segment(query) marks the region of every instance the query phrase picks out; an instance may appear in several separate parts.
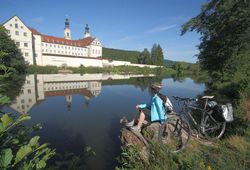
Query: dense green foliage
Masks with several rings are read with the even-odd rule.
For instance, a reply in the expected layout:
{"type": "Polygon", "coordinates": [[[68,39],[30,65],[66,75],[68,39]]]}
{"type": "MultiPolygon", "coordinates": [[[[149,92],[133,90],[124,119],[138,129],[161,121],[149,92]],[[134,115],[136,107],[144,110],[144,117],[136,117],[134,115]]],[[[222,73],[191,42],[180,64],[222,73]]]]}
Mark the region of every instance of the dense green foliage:
{"type": "Polygon", "coordinates": [[[138,58],[138,63],[141,64],[151,64],[151,58],[150,53],[146,47],[140,54],[138,58]]]}
{"type": "Polygon", "coordinates": [[[146,64],[159,65],[163,65],[164,63],[164,57],[162,49],[160,45],[158,44],[154,44],[151,50],[151,54],[146,47],[142,52],[134,51],[121,50],[117,49],[103,48],[103,57],[101,58],[106,59],[115,60],[128,61],[132,63],[146,64]]]}
{"type": "Polygon", "coordinates": [[[41,66],[33,65],[29,65],[27,69],[27,74],[32,74],[36,73],[43,74],[53,74],[58,73],[58,69],[61,69],[55,66],[41,66]]]}
{"type": "Polygon", "coordinates": [[[104,48],[103,46],[102,51],[102,58],[104,59],[117,60],[126,61],[130,61],[132,63],[138,63],[138,58],[140,54],[140,52],[136,51],[118,50],[120,49],[104,48]]]}
{"type": "Polygon", "coordinates": [[[25,63],[24,59],[20,50],[18,49],[13,40],[11,40],[7,33],[6,29],[1,25],[0,26],[0,66],[1,64],[0,70],[0,74],[6,73],[14,70],[18,73],[25,73],[25,68],[26,70],[27,63],[25,63]],[[12,68],[11,69],[11,70],[8,69],[12,68]]]}
{"type": "MultiPolygon", "coordinates": [[[[170,68],[163,68],[165,67],[159,68],[155,68],[143,67],[143,68],[132,66],[126,66],[106,67],[102,67],[104,68],[98,67],[87,67],[81,66],[77,68],[75,67],[68,67],[67,70],[69,70],[73,72],[74,73],[78,73],[82,74],[89,73],[107,73],[126,74],[142,74],[146,75],[148,74],[167,75],[171,75],[175,73],[175,70],[174,70],[170,68]]],[[[55,66],[29,66],[27,70],[28,73],[31,74],[37,73],[40,74],[51,74],[58,73],[58,70],[62,68],[60,68],[55,66]]]]}
{"type": "Polygon", "coordinates": [[[250,4],[250,0],[244,0],[230,1],[222,0],[210,0],[203,6],[200,14],[183,25],[182,34],[194,30],[201,34],[201,43],[199,46],[200,53],[198,57],[202,69],[208,71],[216,86],[221,83],[226,84],[220,88],[228,88],[237,91],[250,89],[248,83],[250,79],[250,4]]]}
{"type": "MultiPolygon", "coordinates": [[[[40,125],[37,125],[32,128],[28,128],[22,125],[21,123],[26,120],[30,119],[30,116],[26,115],[22,115],[15,119],[9,114],[6,113],[1,116],[0,121],[0,169],[23,169],[27,170],[32,169],[41,169],[45,167],[47,162],[54,154],[55,156],[55,151],[48,148],[48,144],[44,144],[40,145],[38,141],[39,141],[40,136],[35,136],[30,139],[31,132],[35,129],[40,128],[40,125]]],[[[3,102],[2,99],[0,102],[3,102]]]]}
{"type": "Polygon", "coordinates": [[[164,63],[164,58],[162,49],[160,45],[158,44],[154,44],[151,50],[151,64],[156,65],[161,65],[161,67],[164,63]]]}

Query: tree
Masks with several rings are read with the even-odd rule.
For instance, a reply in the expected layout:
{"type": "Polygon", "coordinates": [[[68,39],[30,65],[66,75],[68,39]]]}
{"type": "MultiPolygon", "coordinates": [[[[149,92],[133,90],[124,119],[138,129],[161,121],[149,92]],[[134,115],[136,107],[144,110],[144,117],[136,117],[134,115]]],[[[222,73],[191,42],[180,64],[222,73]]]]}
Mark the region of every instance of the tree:
{"type": "Polygon", "coordinates": [[[141,52],[138,59],[138,63],[141,64],[150,64],[150,54],[147,48],[146,48],[142,51],[144,52],[141,52]]]}
{"type": "Polygon", "coordinates": [[[186,71],[187,67],[187,64],[183,62],[177,62],[173,65],[173,69],[174,69],[178,72],[176,73],[181,73],[186,71]]]}
{"type": "Polygon", "coordinates": [[[201,42],[198,47],[200,51],[198,59],[202,69],[208,71],[213,80],[218,80],[222,82],[230,82],[235,84],[241,88],[247,87],[250,77],[250,29],[250,0],[237,0],[233,1],[219,0],[209,0],[202,8],[200,14],[190,20],[182,26],[182,35],[189,31],[195,31],[201,34],[201,42]]]}
{"type": "Polygon", "coordinates": [[[158,43],[157,48],[157,56],[156,65],[161,65],[161,67],[164,63],[164,58],[162,49],[160,45],[158,43]]]}
{"type": "Polygon", "coordinates": [[[154,44],[151,50],[151,63],[155,65],[163,65],[164,63],[164,58],[162,49],[160,45],[158,44],[154,44]]]}
{"type": "Polygon", "coordinates": [[[24,59],[20,50],[18,49],[13,40],[11,40],[7,33],[6,29],[2,26],[0,24],[0,50],[1,54],[3,54],[0,58],[0,64],[6,67],[7,68],[11,68],[15,69],[17,73],[25,73],[25,72],[27,65],[27,64],[24,59]]]}
{"type": "Polygon", "coordinates": [[[157,51],[157,44],[154,44],[151,50],[151,64],[155,65],[157,60],[157,54],[158,56],[157,51]]]}

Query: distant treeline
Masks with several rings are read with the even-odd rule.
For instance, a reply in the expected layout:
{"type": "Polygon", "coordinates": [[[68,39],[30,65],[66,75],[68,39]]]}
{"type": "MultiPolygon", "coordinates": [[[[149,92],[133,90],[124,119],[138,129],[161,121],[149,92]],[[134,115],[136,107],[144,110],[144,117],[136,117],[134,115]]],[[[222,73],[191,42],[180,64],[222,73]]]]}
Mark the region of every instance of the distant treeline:
{"type": "Polygon", "coordinates": [[[106,59],[117,60],[125,61],[129,61],[133,63],[138,63],[138,58],[140,54],[140,52],[138,51],[130,51],[117,49],[107,48],[103,47],[103,54],[102,58],[106,59]]]}
{"type": "MultiPolygon", "coordinates": [[[[107,48],[103,47],[103,56],[101,56],[105,59],[118,60],[124,61],[128,61],[134,63],[139,63],[140,61],[141,55],[142,57],[143,52],[137,51],[122,50],[120,49],[107,48]]],[[[182,62],[178,62],[170,60],[164,59],[164,66],[171,68],[176,64],[179,63],[186,63],[184,64],[190,65],[191,63],[182,62]]],[[[148,55],[150,55],[149,53],[148,55]]]]}

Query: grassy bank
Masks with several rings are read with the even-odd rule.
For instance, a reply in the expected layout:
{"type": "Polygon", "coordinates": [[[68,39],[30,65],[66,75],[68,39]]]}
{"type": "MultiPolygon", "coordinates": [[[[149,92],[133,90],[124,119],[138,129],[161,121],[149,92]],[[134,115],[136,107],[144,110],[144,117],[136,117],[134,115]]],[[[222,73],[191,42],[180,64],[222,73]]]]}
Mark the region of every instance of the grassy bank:
{"type": "Polygon", "coordinates": [[[162,67],[164,68],[152,68],[144,67],[144,68],[129,66],[106,67],[101,68],[99,67],[86,67],[82,66],[78,67],[70,67],[64,68],[53,66],[38,66],[30,65],[32,66],[28,66],[27,73],[30,74],[54,74],[59,72],[59,70],[65,70],[65,69],[69,70],[73,73],[78,73],[82,74],[89,73],[106,73],[125,74],[142,74],[147,75],[147,74],[166,75],[172,75],[176,73],[176,71],[170,68],[162,67]]]}

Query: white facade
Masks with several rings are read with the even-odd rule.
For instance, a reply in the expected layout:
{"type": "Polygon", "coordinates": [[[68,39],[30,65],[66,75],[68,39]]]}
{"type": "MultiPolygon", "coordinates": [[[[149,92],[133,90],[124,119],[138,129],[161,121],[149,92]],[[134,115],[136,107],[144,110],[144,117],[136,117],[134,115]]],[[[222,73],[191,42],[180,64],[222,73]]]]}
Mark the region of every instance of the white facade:
{"type": "Polygon", "coordinates": [[[21,20],[18,16],[14,16],[7,21],[3,24],[7,31],[9,35],[16,43],[16,44],[20,49],[26,61],[31,65],[39,65],[43,66],[50,65],[61,66],[65,65],[74,67],[78,67],[81,65],[85,66],[102,67],[102,63],[101,59],[102,55],[102,45],[100,41],[96,38],[90,36],[89,31],[87,37],[82,39],[76,40],[71,40],[71,35],[68,18],[66,21],[65,24],[64,34],[64,38],[55,37],[42,34],[32,28],[27,27],[21,20]]]}
{"type": "Polygon", "coordinates": [[[7,30],[7,31],[10,36],[15,42],[23,54],[25,61],[32,65],[34,64],[33,57],[32,39],[32,33],[28,27],[16,16],[14,16],[4,24],[4,26],[7,30]]]}

